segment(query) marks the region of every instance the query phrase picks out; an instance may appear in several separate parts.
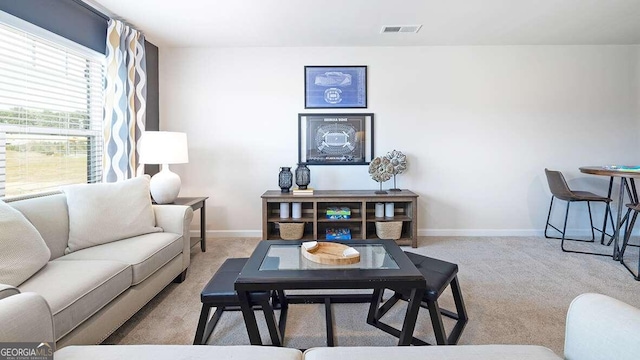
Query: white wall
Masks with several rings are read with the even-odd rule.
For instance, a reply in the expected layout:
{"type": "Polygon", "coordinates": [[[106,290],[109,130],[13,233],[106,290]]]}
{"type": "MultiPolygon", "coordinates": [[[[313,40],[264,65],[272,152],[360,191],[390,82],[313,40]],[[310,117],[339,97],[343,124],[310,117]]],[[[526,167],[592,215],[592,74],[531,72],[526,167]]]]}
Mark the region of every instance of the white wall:
{"type": "MultiPolygon", "coordinates": [[[[571,186],[605,194],[608,179],[579,173],[579,165],[639,164],[638,77],[639,55],[638,46],[506,46],[498,47],[270,48],[160,49],[160,129],[187,132],[190,146],[190,164],[172,166],[183,178],[182,196],[207,195],[209,235],[258,235],[261,227],[261,194],[268,189],[276,189],[279,166],[295,166],[297,159],[297,113],[314,111],[304,110],[303,65],[368,65],[368,109],[347,112],[375,112],[375,155],[380,155],[396,148],[408,155],[409,171],[398,177],[399,186],[419,193],[419,227],[421,235],[538,235],[544,225],[550,196],[544,175],[545,166],[565,172],[571,186]]],[[[312,186],[318,189],[377,189],[377,185],[368,175],[366,166],[311,166],[312,186]]],[[[570,228],[586,228],[589,222],[574,216],[570,228]]]]}

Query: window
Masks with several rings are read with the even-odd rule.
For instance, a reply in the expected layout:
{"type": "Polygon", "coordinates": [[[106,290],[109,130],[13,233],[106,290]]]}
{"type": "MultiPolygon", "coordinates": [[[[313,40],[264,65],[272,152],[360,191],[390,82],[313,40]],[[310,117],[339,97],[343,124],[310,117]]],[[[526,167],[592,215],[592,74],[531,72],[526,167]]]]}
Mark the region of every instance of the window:
{"type": "Polygon", "coordinates": [[[103,106],[104,56],[4,13],[0,13],[0,198],[54,190],[63,185],[78,183],[101,182],[103,137],[102,132],[103,106]]]}

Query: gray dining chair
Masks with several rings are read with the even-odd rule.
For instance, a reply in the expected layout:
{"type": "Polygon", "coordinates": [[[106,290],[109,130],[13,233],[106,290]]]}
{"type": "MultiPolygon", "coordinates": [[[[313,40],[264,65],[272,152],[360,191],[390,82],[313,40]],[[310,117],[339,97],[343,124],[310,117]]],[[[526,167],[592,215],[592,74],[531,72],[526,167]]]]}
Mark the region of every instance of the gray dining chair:
{"type": "Polygon", "coordinates": [[[565,240],[585,242],[595,242],[595,230],[611,238],[614,236],[606,233],[607,223],[609,217],[615,234],[615,225],[611,211],[610,204],[612,200],[608,197],[600,196],[590,192],[584,191],[574,191],[569,188],[563,175],[562,172],[545,169],[545,172],[550,190],[552,194],[550,205],[545,228],[544,234],[546,238],[561,240],[561,248],[563,252],[586,254],[604,256],[613,256],[612,254],[608,254],[565,249],[565,240]],[[592,236],[591,239],[579,239],[566,237],[566,229],[570,206],[571,202],[586,202],[588,209],[592,236]],[[562,230],[550,223],[550,219],[554,200],[556,198],[567,202],[562,230]],[[590,203],[593,202],[602,202],[606,204],[606,207],[602,229],[594,227],[590,203]],[[548,236],[548,230],[550,227],[560,233],[561,237],[548,236]]]}

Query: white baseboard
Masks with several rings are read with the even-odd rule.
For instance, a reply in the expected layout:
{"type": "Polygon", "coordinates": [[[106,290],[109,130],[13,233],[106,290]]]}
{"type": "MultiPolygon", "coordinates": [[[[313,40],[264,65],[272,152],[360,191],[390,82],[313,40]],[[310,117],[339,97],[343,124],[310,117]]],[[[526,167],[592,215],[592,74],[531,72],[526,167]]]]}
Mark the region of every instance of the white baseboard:
{"type": "MultiPolygon", "coordinates": [[[[434,237],[439,236],[477,236],[481,237],[500,236],[535,236],[539,237],[544,236],[544,231],[535,229],[418,229],[418,236],[434,237]]],[[[207,230],[207,238],[226,238],[245,237],[262,238],[262,230],[207,230]]],[[[571,237],[576,236],[591,236],[590,231],[585,229],[568,229],[567,232],[571,237]]],[[[191,236],[200,236],[199,230],[191,230],[191,236]]],[[[550,229],[549,235],[554,236],[560,235],[550,229]]]]}
{"type": "MultiPolygon", "coordinates": [[[[262,238],[262,230],[207,230],[206,233],[207,238],[262,238]]],[[[200,236],[200,230],[190,230],[191,236],[200,236]]]]}
{"type": "Polygon", "coordinates": [[[434,237],[439,236],[475,236],[482,237],[505,236],[543,236],[544,230],[522,229],[418,229],[418,235],[422,236],[434,237]]]}
{"type": "MultiPolygon", "coordinates": [[[[418,229],[418,236],[465,236],[488,237],[510,236],[517,237],[544,237],[544,229],[461,229],[418,229]]],[[[567,236],[572,237],[591,237],[591,231],[587,229],[567,229],[567,236]]],[[[548,236],[558,237],[561,235],[550,228],[548,232],[548,236]]],[[[596,231],[595,235],[598,237],[600,233],[596,231]]]]}

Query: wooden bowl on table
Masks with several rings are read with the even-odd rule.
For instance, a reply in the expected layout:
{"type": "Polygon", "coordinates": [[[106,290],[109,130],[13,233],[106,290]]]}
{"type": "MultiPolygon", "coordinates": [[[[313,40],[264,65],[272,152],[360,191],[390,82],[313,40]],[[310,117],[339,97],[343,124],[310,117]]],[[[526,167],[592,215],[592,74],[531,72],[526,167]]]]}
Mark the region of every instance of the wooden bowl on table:
{"type": "Polygon", "coordinates": [[[308,249],[303,245],[301,248],[301,252],[304,257],[311,261],[322,264],[335,265],[346,265],[358,263],[360,260],[360,254],[354,249],[344,244],[333,242],[317,242],[317,246],[308,249]]]}

